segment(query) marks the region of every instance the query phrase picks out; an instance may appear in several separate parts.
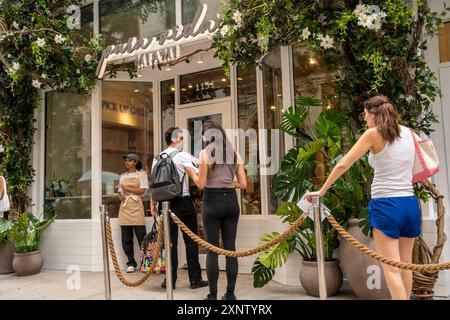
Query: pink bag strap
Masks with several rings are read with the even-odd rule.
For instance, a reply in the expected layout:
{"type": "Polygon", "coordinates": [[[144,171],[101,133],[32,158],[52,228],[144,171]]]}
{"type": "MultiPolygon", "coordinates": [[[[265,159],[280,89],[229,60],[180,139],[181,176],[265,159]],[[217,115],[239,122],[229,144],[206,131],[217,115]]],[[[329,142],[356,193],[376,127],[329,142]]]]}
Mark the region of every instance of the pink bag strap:
{"type": "Polygon", "coordinates": [[[418,147],[418,142],[416,138],[416,135],[412,128],[409,128],[410,131],[414,142],[414,144],[416,148],[416,150],[419,146],[418,147]]]}

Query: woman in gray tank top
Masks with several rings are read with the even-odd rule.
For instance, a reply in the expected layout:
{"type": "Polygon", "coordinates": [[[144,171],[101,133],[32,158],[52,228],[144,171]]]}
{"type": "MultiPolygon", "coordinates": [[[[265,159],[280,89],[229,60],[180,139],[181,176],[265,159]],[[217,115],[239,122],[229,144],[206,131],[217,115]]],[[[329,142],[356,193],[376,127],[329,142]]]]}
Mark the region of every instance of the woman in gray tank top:
{"type": "MultiPolygon", "coordinates": [[[[412,170],[415,152],[412,138],[408,128],[399,125],[397,119],[397,111],[393,104],[386,96],[377,95],[364,102],[365,120],[368,128],[351,149],[336,165],[320,190],[306,195],[307,200],[311,201],[312,196],[323,196],[336,180],[348,170],[351,166],[369,151],[369,163],[374,169],[374,177],[371,191],[372,195],[369,205],[369,223],[372,230],[377,252],[386,257],[407,263],[411,263],[415,238],[420,235],[420,223],[421,217],[418,199],[413,195],[412,170]]],[[[392,299],[410,300],[412,286],[412,272],[408,270],[402,270],[387,265],[383,265],[384,274],[392,299]]]]}
{"type": "MultiPolygon", "coordinates": [[[[219,238],[222,233],[223,248],[227,250],[236,250],[235,243],[240,212],[236,192],[236,188],[245,189],[247,184],[246,174],[241,160],[235,152],[231,143],[227,138],[224,129],[218,124],[208,120],[203,126],[202,131],[205,148],[200,152],[199,163],[199,171],[197,176],[193,168],[186,168],[186,172],[190,175],[194,182],[200,189],[204,189],[202,205],[202,218],[206,241],[219,247],[219,238]]],[[[208,250],[206,262],[206,268],[210,292],[204,300],[217,300],[217,285],[219,274],[218,255],[208,250]]],[[[226,257],[227,289],[221,300],[237,300],[234,293],[238,270],[238,258],[226,257]]]]}

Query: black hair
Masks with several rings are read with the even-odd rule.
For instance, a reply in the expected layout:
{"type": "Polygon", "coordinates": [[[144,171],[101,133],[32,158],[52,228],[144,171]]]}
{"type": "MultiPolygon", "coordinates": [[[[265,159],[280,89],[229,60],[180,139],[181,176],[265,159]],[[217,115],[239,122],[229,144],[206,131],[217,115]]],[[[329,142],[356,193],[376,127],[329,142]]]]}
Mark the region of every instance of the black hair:
{"type": "Polygon", "coordinates": [[[167,129],[165,133],[165,139],[167,146],[170,146],[172,143],[173,132],[180,129],[178,128],[180,127],[171,127],[167,129]]]}
{"type": "Polygon", "coordinates": [[[135,165],[136,170],[140,171],[141,169],[142,171],[143,167],[142,160],[141,162],[140,160],[136,162],[136,167],[135,165]]]}
{"type": "MultiPolygon", "coordinates": [[[[216,154],[216,150],[222,153],[222,157],[218,158],[219,160],[219,164],[237,164],[237,156],[232,145],[231,141],[227,138],[226,133],[222,126],[219,123],[209,120],[203,124],[202,129],[202,134],[204,141],[205,145],[204,146],[205,150],[208,150],[207,154],[209,161],[215,158],[216,154]]],[[[211,169],[214,169],[216,165],[216,161],[214,159],[213,163],[208,163],[208,167],[211,169]]]]}

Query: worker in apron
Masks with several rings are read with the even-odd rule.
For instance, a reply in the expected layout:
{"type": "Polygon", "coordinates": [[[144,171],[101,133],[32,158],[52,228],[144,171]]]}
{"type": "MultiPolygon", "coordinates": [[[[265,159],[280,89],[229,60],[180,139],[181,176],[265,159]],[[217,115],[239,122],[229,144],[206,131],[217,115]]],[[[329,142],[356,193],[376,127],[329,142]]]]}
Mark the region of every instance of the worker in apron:
{"type": "Polygon", "coordinates": [[[116,187],[118,189],[121,202],[118,217],[118,223],[121,227],[122,245],[124,251],[128,259],[126,272],[130,273],[135,272],[137,265],[134,255],[134,233],[140,246],[146,234],[143,202],[142,197],[148,187],[148,180],[147,173],[142,168],[142,163],[137,154],[131,153],[124,157],[127,171],[121,175],[119,183],[116,187]]]}

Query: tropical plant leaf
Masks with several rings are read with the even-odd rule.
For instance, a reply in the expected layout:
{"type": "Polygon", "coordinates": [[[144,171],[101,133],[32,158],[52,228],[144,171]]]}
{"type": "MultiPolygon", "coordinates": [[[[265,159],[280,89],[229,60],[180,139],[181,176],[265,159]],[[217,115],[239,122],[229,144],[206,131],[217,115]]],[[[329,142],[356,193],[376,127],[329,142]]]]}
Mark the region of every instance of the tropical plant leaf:
{"type": "Polygon", "coordinates": [[[320,99],[316,98],[313,96],[299,96],[301,97],[297,97],[295,101],[297,107],[318,107],[322,106],[322,102],[320,99]]]}
{"type": "Polygon", "coordinates": [[[311,189],[311,179],[314,173],[315,164],[313,160],[306,161],[301,167],[297,163],[297,157],[300,147],[300,146],[291,149],[283,158],[280,168],[280,173],[275,178],[274,187],[275,185],[275,193],[276,197],[284,201],[290,201],[297,202],[306,191],[311,189]]]}
{"type": "Polygon", "coordinates": [[[254,288],[261,288],[271,281],[275,273],[275,269],[268,268],[262,264],[259,258],[257,258],[254,263],[252,267],[253,280],[253,284],[254,288]]]}
{"type": "Polygon", "coordinates": [[[302,214],[300,209],[295,202],[288,202],[283,204],[277,209],[276,214],[279,216],[283,218],[283,222],[287,222],[291,224],[297,220],[301,215],[302,214]]]}
{"type": "MultiPolygon", "coordinates": [[[[263,252],[259,254],[259,258],[262,264],[267,268],[274,269],[282,266],[286,262],[289,255],[293,250],[290,246],[288,241],[286,239],[282,241],[263,252]]],[[[277,232],[274,232],[263,235],[262,239],[262,243],[269,242],[275,238],[280,234],[277,232]]]]}
{"type": "Polygon", "coordinates": [[[324,140],[319,138],[320,139],[318,139],[307,144],[301,147],[298,152],[297,159],[297,165],[301,166],[305,164],[305,162],[315,155],[316,153],[320,151],[324,148],[325,144],[324,140]]]}
{"type": "Polygon", "coordinates": [[[302,122],[304,121],[308,113],[307,109],[302,106],[296,108],[290,107],[283,112],[283,119],[279,127],[280,130],[293,136],[297,135],[297,130],[302,122]]]}

